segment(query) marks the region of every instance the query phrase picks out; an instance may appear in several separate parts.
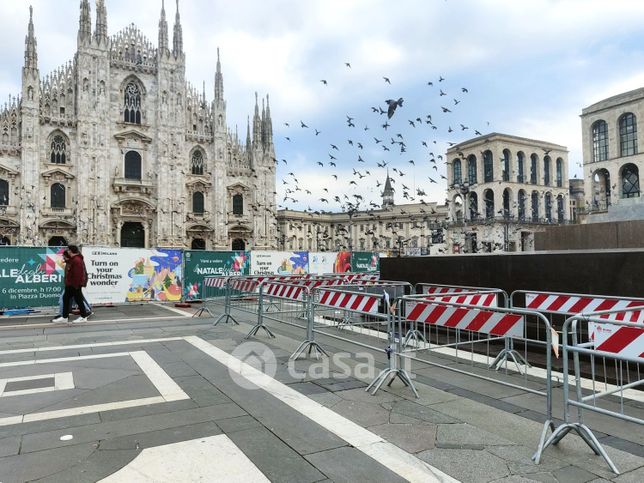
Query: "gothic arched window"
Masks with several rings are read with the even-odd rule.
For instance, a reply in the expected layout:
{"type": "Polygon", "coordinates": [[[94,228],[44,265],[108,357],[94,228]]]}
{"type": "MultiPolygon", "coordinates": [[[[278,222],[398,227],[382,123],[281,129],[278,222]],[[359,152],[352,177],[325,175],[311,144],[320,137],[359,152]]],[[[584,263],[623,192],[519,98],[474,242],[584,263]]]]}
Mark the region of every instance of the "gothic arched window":
{"type": "Polygon", "coordinates": [[[193,193],[192,202],[192,209],[193,213],[198,214],[203,214],[204,212],[204,196],[202,192],[196,191],[198,192],[193,193]]]}
{"type": "Polygon", "coordinates": [[[9,184],[7,180],[1,179],[0,180],[0,206],[7,206],[9,203],[9,184]]]}
{"type": "Polygon", "coordinates": [[[622,169],[622,198],[628,198],[639,197],[640,195],[639,171],[637,166],[633,164],[626,164],[622,169]]]}
{"type": "Polygon", "coordinates": [[[124,176],[126,179],[141,180],[141,156],[138,152],[134,151],[129,151],[125,154],[124,167],[124,176]]]}
{"type": "Polygon", "coordinates": [[[546,155],[543,160],[543,175],[544,185],[550,185],[551,180],[550,179],[551,158],[550,157],[546,155]]]}
{"type": "Polygon", "coordinates": [[[488,150],[483,153],[484,178],[484,182],[491,182],[494,180],[493,167],[493,156],[491,151],[488,150]]]}
{"type": "Polygon", "coordinates": [[[191,160],[191,173],[194,175],[204,175],[204,164],[203,153],[198,149],[193,152],[191,160]]]}
{"type": "Polygon", "coordinates": [[[477,160],[475,155],[469,155],[467,163],[468,165],[468,181],[471,186],[477,183],[477,160]]]}
{"type": "Polygon", "coordinates": [[[525,181],[524,176],[524,162],[525,156],[523,152],[519,151],[516,156],[517,170],[517,182],[522,183],[526,182],[525,181]]]}
{"type": "Polygon", "coordinates": [[[563,185],[563,159],[561,158],[557,158],[556,163],[556,183],[557,187],[562,187],[563,185]]]}
{"type": "Polygon", "coordinates": [[[66,190],[64,185],[60,183],[55,183],[51,185],[50,192],[51,208],[64,209],[66,205],[66,190]]]}
{"type": "Polygon", "coordinates": [[[124,122],[128,123],[141,124],[141,93],[139,87],[133,82],[129,82],[125,88],[124,101],[124,122]]]}
{"type": "Polygon", "coordinates": [[[627,156],[637,154],[637,127],[635,115],[632,113],[626,113],[620,117],[619,122],[620,146],[620,156],[627,156]]]}
{"type": "Polygon", "coordinates": [[[534,152],[531,156],[530,171],[530,183],[533,184],[537,184],[537,169],[538,157],[534,152]]]}
{"type": "Polygon", "coordinates": [[[62,135],[58,134],[53,137],[51,144],[50,159],[50,163],[57,164],[66,164],[67,159],[66,154],[66,143],[65,139],[62,135]]]}
{"type": "Polygon", "coordinates": [[[461,184],[462,180],[462,173],[461,162],[458,158],[453,161],[453,184],[457,185],[461,184]]]}
{"type": "Polygon", "coordinates": [[[233,209],[233,214],[238,215],[243,215],[243,197],[241,194],[237,194],[232,197],[233,209]]]}
{"type": "Polygon", "coordinates": [[[592,135],[593,157],[593,162],[608,160],[608,128],[607,123],[603,120],[597,120],[592,126],[592,135]]]}
{"type": "Polygon", "coordinates": [[[510,164],[511,154],[509,150],[504,148],[503,152],[502,167],[502,177],[503,181],[510,181],[510,164]]]}

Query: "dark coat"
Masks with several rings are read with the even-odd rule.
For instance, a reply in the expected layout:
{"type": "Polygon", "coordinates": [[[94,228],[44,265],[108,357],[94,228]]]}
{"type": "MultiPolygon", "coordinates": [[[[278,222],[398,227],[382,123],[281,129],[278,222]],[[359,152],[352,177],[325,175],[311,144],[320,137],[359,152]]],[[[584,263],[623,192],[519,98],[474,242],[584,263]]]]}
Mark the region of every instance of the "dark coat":
{"type": "Polygon", "coordinates": [[[66,286],[71,286],[75,288],[80,288],[86,285],[86,273],[85,269],[84,260],[82,254],[79,254],[72,257],[68,263],[68,269],[66,270],[65,283],[66,286]]]}

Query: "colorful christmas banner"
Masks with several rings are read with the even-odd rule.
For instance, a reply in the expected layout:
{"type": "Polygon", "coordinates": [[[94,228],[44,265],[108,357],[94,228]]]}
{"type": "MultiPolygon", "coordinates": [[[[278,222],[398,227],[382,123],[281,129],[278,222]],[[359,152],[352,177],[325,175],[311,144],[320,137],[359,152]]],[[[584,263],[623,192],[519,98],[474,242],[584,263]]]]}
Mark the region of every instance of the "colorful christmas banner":
{"type": "Polygon", "coordinates": [[[253,251],[251,255],[251,275],[296,275],[309,273],[309,259],[308,252],[304,251],[289,252],[267,251],[253,251]]]}
{"type": "Polygon", "coordinates": [[[197,300],[210,295],[216,295],[216,293],[208,294],[204,295],[203,283],[204,277],[221,276],[232,276],[249,275],[250,269],[250,252],[238,251],[208,251],[195,250],[184,252],[184,259],[185,281],[184,292],[185,300],[197,300]]]}
{"type": "Polygon", "coordinates": [[[379,254],[376,252],[353,252],[351,262],[353,272],[363,273],[366,272],[379,272],[379,254]]]}
{"type": "Polygon", "coordinates": [[[324,274],[334,273],[338,252],[309,252],[309,273],[321,275],[324,274]]]}
{"type": "Polygon", "coordinates": [[[86,297],[91,304],[103,304],[146,301],[177,302],[181,300],[183,283],[182,262],[182,250],[160,249],[114,248],[84,247],[82,251],[88,274],[88,283],[84,291],[86,297]]]}
{"type": "Polygon", "coordinates": [[[47,307],[58,305],[58,300],[63,289],[64,267],[62,255],[64,248],[39,248],[6,246],[0,248],[0,309],[47,307]]]}

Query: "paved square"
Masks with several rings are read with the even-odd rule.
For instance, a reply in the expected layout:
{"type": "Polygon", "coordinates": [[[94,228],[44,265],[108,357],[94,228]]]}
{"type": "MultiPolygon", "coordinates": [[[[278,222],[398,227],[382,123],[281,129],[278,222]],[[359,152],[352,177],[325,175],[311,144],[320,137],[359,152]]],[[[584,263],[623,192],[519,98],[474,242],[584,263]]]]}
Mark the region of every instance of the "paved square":
{"type": "MultiPolygon", "coordinates": [[[[157,390],[159,395],[130,399],[69,407],[47,411],[25,413],[0,418],[0,426],[52,419],[99,412],[188,399],[189,397],[145,351],[132,351],[70,357],[50,358],[8,362],[0,364],[0,375],[4,370],[13,372],[26,368],[32,370],[36,367],[64,364],[80,364],[86,361],[93,361],[124,357],[130,357],[157,390]]],[[[70,390],[74,388],[72,372],[11,377],[0,380],[0,397],[15,396],[29,396],[32,402],[39,402],[38,394],[45,392],[70,390]],[[11,384],[52,380],[53,384],[42,387],[23,388],[19,386],[11,390],[11,384]]],[[[0,400],[0,413],[12,413],[12,405],[0,400]]],[[[59,348],[50,348],[49,351],[68,350],[67,346],[59,348]]]]}

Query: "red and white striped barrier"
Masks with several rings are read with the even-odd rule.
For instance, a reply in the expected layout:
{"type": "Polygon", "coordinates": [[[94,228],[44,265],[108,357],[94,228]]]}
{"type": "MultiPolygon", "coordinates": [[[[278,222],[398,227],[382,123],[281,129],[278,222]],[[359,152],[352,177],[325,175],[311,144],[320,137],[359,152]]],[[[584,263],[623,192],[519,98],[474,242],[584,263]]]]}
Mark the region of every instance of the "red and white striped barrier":
{"type": "Polygon", "coordinates": [[[343,276],[344,280],[348,282],[351,282],[359,280],[379,280],[379,274],[359,273],[355,273],[351,274],[347,274],[343,276]]]}
{"type": "Polygon", "coordinates": [[[383,296],[377,295],[366,294],[351,292],[345,292],[326,290],[319,290],[320,297],[319,302],[320,305],[359,312],[374,314],[378,312],[378,305],[383,296]]]}
{"type": "Polygon", "coordinates": [[[229,279],[229,289],[236,290],[240,292],[251,292],[249,293],[255,292],[259,284],[258,280],[252,279],[229,279]]]}
{"type": "Polygon", "coordinates": [[[207,287],[224,288],[228,279],[227,277],[210,277],[204,278],[203,286],[207,287]]]}
{"type": "Polygon", "coordinates": [[[263,294],[268,296],[293,300],[302,300],[303,296],[306,291],[304,285],[299,285],[275,283],[269,283],[262,285],[263,294]]]}
{"type": "Polygon", "coordinates": [[[448,303],[464,305],[469,305],[494,308],[498,307],[497,297],[497,293],[467,293],[469,294],[442,296],[435,296],[427,297],[427,299],[438,302],[448,303]]]}
{"type": "Polygon", "coordinates": [[[500,336],[523,337],[525,322],[523,315],[505,312],[499,312],[472,308],[451,306],[425,302],[417,302],[406,317],[409,320],[453,328],[500,336]]]}
{"type": "Polygon", "coordinates": [[[632,327],[618,326],[607,324],[589,324],[595,327],[590,327],[591,333],[591,337],[594,341],[596,350],[601,351],[618,354],[626,357],[643,359],[644,364],[644,327],[632,327]]]}
{"type": "Polygon", "coordinates": [[[470,292],[474,289],[443,286],[423,285],[422,288],[422,294],[442,294],[455,293],[470,292]]]}
{"type": "Polygon", "coordinates": [[[589,314],[594,312],[625,309],[631,309],[642,306],[643,310],[627,310],[598,315],[601,319],[639,323],[644,323],[644,300],[640,299],[613,297],[605,297],[589,295],[534,293],[527,292],[525,295],[526,299],[526,308],[534,311],[571,315],[582,313],[589,314]]]}

